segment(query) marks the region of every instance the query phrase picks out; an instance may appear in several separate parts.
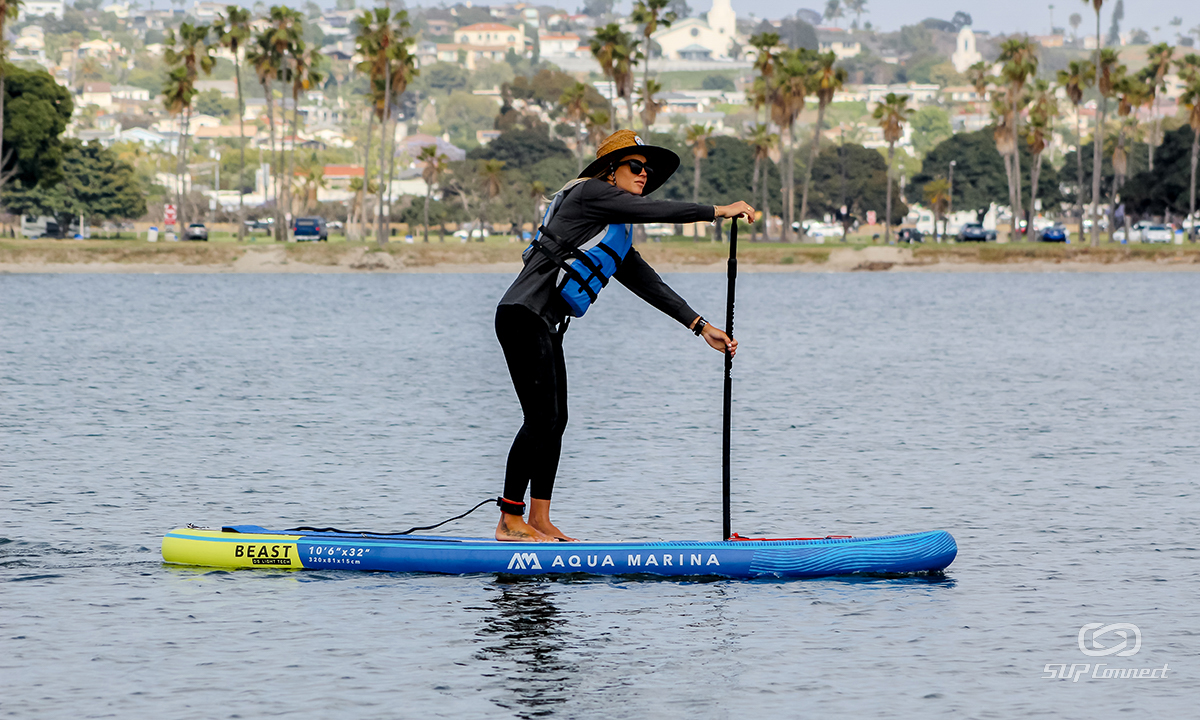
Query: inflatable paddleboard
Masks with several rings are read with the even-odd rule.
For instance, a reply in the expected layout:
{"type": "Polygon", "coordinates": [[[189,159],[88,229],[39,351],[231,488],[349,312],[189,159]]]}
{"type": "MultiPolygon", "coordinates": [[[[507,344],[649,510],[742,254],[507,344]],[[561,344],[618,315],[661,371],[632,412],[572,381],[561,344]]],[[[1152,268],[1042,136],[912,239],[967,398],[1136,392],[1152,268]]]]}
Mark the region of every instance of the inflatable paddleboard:
{"type": "Polygon", "coordinates": [[[163,538],[162,555],[167,563],[220,568],[263,568],[326,569],[449,574],[501,573],[526,575],[579,573],[597,575],[721,576],[731,578],[798,578],[856,574],[884,574],[940,571],[948,567],[958,554],[954,538],[944,531],[873,537],[834,537],[803,539],[734,539],[722,541],[515,543],[482,538],[430,536],[391,536],[362,533],[314,531],[272,531],[258,526],[241,525],[212,529],[189,527],[172,530],[163,538]]]}

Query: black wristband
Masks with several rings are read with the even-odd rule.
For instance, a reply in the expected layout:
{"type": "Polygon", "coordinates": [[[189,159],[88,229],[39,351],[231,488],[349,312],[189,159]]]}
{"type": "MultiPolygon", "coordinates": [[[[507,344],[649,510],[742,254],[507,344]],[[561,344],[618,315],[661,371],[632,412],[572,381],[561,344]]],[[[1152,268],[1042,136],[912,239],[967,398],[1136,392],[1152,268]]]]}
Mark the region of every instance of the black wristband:
{"type": "Polygon", "coordinates": [[[701,316],[696,322],[692,330],[697,337],[701,336],[703,330],[708,324],[706,320],[701,316]]]}

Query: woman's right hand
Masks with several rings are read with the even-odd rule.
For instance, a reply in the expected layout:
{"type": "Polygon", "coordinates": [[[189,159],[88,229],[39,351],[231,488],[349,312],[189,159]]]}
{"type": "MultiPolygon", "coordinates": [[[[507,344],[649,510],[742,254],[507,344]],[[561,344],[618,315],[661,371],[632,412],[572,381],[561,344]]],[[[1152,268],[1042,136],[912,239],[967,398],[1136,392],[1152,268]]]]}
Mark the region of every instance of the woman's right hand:
{"type": "Polygon", "coordinates": [[[724,206],[716,206],[716,217],[725,218],[729,218],[744,217],[747,222],[754,222],[755,218],[755,211],[753,207],[744,201],[739,201],[732,204],[724,206]]]}

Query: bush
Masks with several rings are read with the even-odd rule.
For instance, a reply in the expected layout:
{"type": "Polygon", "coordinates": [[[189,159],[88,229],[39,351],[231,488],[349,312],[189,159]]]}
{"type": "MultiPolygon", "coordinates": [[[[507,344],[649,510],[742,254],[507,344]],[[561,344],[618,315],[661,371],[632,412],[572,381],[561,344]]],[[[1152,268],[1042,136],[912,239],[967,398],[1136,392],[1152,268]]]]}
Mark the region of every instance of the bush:
{"type": "Polygon", "coordinates": [[[731,91],[735,89],[735,85],[732,79],[724,75],[708,75],[702,82],[702,89],[707,90],[712,90],[731,91]]]}

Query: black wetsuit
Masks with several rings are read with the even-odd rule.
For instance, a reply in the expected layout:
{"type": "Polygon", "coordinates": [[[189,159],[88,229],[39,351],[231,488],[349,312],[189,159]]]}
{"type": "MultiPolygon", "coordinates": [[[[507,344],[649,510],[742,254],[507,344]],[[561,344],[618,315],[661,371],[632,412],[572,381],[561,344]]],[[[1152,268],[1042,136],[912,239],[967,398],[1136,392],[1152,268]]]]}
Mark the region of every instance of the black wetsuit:
{"type": "MultiPolygon", "coordinates": [[[[564,324],[569,312],[556,287],[557,266],[541,253],[534,254],[500,301],[496,316],[496,330],[523,411],[524,422],[513,443],[507,460],[504,499],[521,502],[528,486],[533,499],[551,500],[567,416],[567,383],[562,344],[564,324]]],[[[591,179],[572,188],[547,228],[559,240],[575,248],[613,223],[684,222],[712,221],[715,210],[713,206],[671,201],[658,201],[625,192],[599,179],[591,179]]],[[[682,298],[671,289],[633,247],[613,277],[639,297],[686,326],[698,316],[682,298]]],[[[519,506],[509,506],[504,509],[516,513],[519,506]]]]}

